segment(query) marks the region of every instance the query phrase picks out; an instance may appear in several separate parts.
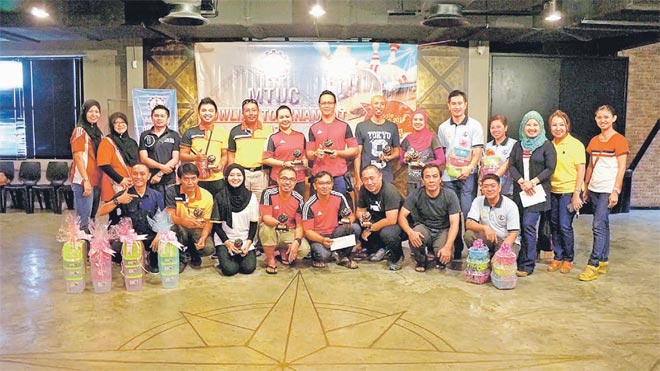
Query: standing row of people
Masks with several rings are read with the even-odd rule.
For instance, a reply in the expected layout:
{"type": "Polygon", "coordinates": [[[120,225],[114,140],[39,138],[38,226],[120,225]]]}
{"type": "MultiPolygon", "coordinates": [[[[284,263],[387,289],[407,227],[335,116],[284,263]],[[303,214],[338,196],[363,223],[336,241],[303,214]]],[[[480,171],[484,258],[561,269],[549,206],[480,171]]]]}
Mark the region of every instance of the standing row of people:
{"type": "MultiPolygon", "coordinates": [[[[230,210],[240,212],[250,204],[266,207],[251,206],[242,240],[254,241],[262,233],[249,225],[260,220],[269,228],[282,227],[282,223],[267,215],[274,200],[294,196],[287,206],[293,211],[296,202],[303,209],[302,196],[310,162],[315,203],[328,203],[331,195],[338,198],[339,211],[352,208],[346,198],[348,162],[354,158],[358,201],[356,213],[346,216],[351,223],[365,214],[376,215],[378,220],[361,222],[370,224],[366,231],[353,231],[363,247],[356,257],[380,261],[389,252],[392,270],[401,262],[400,248],[401,232],[385,228],[398,225],[409,235],[397,210],[405,203],[393,185],[393,162],[397,160],[407,167],[407,187],[409,196],[425,185],[422,169],[429,164],[437,166],[441,183],[457,197],[460,213],[451,251],[453,262],[446,260],[446,247],[438,264],[460,266],[463,247],[463,223],[469,232],[469,225],[482,219],[474,209],[478,178],[482,181],[483,205],[491,201],[502,203],[495,193],[513,198],[519,206],[522,246],[519,256],[518,276],[526,276],[534,272],[538,221],[541,213],[551,209],[552,239],[555,257],[548,270],[570,272],[574,256],[573,217],[589,196],[593,200],[598,223],[594,222],[594,253],[581,279],[593,279],[606,271],[609,248],[608,208],[617,202],[625,169],[627,142],[612,128],[617,116],[610,106],[599,107],[595,118],[603,133],[587,147],[593,161],[586,167],[584,146],[570,134],[570,120],[564,112],[557,111],[548,118],[553,141],[546,140],[544,119],[535,111],[528,112],[521,121],[518,142],[507,136],[508,123],[504,116],[496,115],[489,120],[489,130],[494,140],[485,144],[481,125],[467,114],[467,96],[461,91],[452,91],[448,98],[449,119],[440,125],[437,136],[428,129],[428,116],[422,109],[412,113],[413,131],[399,144],[399,133],[396,125],[385,119],[386,99],[375,95],[371,101],[371,118],[357,125],[354,137],[350,125],[335,116],[336,96],[328,90],[319,95],[320,120],[311,126],[307,137],[292,129],[292,111],[287,105],[277,108],[278,132],[259,121],[259,103],[249,98],[242,103],[243,121],[229,132],[216,123],[217,107],[213,99],[205,98],[198,105],[200,124],[187,130],[182,137],[175,131],[168,129],[169,111],[164,105],[152,109],[153,127],[142,133],[138,144],[128,136],[126,114],[114,113],[110,118],[110,135],[104,138],[97,126],[101,107],[96,101],[86,101],[71,140],[74,162],[72,178],[76,207],[84,228],[88,218],[96,214],[98,199],[116,204],[120,194],[133,186],[131,169],[140,161],[150,169],[149,185],[160,192],[174,209],[186,188],[184,182],[176,193],[167,188],[175,183],[174,171],[179,161],[189,163],[187,174],[197,170],[195,187],[186,204],[198,196],[197,187],[209,192],[204,204],[219,204],[218,235],[229,256],[236,255],[235,241],[230,210]],[[487,175],[496,175],[501,188],[495,192],[491,183],[496,179],[487,175]],[[277,189],[262,197],[269,184],[277,189]],[[374,181],[380,175],[384,177],[385,183],[374,181]],[[614,169],[614,180],[607,171],[614,169]],[[233,172],[234,179],[224,179],[233,172]],[[245,191],[255,196],[252,201],[245,191]],[[378,184],[386,184],[383,192],[378,184]]],[[[295,213],[289,213],[289,232],[283,241],[277,233],[264,236],[268,273],[276,273],[275,250],[290,264],[288,253],[295,255],[304,250],[301,234],[308,236],[298,225],[295,213]],[[294,244],[294,249],[282,250],[282,246],[294,244]]],[[[323,249],[339,224],[328,223],[309,242],[316,266],[326,257],[323,249]]],[[[204,225],[194,240],[196,246],[213,246],[204,241],[216,228],[204,225]]],[[[439,229],[432,227],[413,239],[416,243],[423,237],[434,239],[439,229]]],[[[481,229],[490,240],[496,240],[494,230],[481,229]]],[[[202,260],[192,252],[191,263],[195,267],[202,260]]],[[[120,218],[116,210],[110,210],[112,220],[120,218]]],[[[502,242],[509,235],[500,232],[498,236],[502,242]]],[[[249,245],[242,250],[252,251],[254,246],[249,245]]],[[[192,222],[186,223],[189,227],[200,226],[192,222]]],[[[475,236],[465,235],[466,242],[475,236]]],[[[426,189],[417,196],[424,198],[426,189]]]]}

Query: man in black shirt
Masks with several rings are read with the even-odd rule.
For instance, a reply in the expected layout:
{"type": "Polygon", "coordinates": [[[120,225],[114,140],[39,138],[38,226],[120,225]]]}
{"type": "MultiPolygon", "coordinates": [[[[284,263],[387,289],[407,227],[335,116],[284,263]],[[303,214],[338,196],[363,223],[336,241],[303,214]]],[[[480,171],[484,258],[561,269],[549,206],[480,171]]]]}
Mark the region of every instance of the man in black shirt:
{"type": "Polygon", "coordinates": [[[403,256],[401,242],[401,229],[397,223],[397,219],[402,202],[402,198],[398,191],[391,183],[383,181],[383,176],[380,170],[374,165],[369,165],[362,169],[360,175],[363,186],[360,190],[356,214],[357,220],[362,229],[360,240],[370,255],[370,261],[382,261],[385,255],[389,254],[389,270],[399,270],[403,261],[403,256]]]}
{"type": "Polygon", "coordinates": [[[425,165],[422,171],[422,177],[423,187],[416,190],[407,197],[398,217],[399,224],[409,238],[410,247],[417,263],[416,271],[421,272],[425,271],[429,260],[435,261],[434,249],[438,249],[437,258],[441,268],[451,261],[453,250],[453,245],[458,233],[461,209],[458,198],[453,191],[442,186],[441,178],[442,174],[440,167],[436,164],[430,163],[425,165]],[[408,220],[408,215],[412,216],[413,224],[412,228],[408,220]]]}

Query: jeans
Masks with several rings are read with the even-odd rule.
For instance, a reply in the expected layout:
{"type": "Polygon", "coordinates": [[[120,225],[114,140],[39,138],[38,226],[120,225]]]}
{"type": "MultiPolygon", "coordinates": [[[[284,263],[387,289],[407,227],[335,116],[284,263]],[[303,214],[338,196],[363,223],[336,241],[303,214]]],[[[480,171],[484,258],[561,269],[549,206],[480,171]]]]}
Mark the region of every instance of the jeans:
{"type": "MultiPolygon", "coordinates": [[[[328,261],[333,253],[321,243],[317,242],[311,242],[312,261],[328,261]]],[[[354,223],[348,229],[341,224],[336,227],[330,236],[323,236],[325,237],[336,238],[351,235],[349,234],[354,234],[357,240],[360,234],[360,227],[354,223]]],[[[348,256],[352,253],[353,245],[346,248],[333,251],[339,255],[340,259],[348,256]]]]}
{"type": "Polygon", "coordinates": [[[587,265],[598,267],[599,262],[607,262],[609,257],[610,245],[610,237],[609,218],[610,210],[608,206],[609,202],[609,193],[598,193],[589,191],[589,197],[593,206],[593,222],[592,226],[593,236],[593,248],[587,265]]]}
{"type": "Polygon", "coordinates": [[[244,257],[238,254],[230,255],[228,248],[224,245],[217,245],[217,253],[219,261],[219,266],[221,271],[224,276],[232,276],[238,273],[249,274],[253,272],[256,268],[256,255],[255,250],[250,250],[244,257]]]}
{"type": "Polygon", "coordinates": [[[559,194],[551,193],[551,212],[550,219],[552,240],[554,255],[554,260],[561,261],[573,262],[574,256],[574,233],[572,224],[575,214],[568,211],[567,207],[571,204],[572,194],[559,194]]]}
{"type": "Polygon", "coordinates": [[[418,267],[422,267],[426,268],[428,260],[427,255],[435,255],[435,251],[441,248],[446,243],[448,235],[448,229],[439,231],[430,229],[422,224],[418,224],[413,229],[414,231],[422,234],[422,245],[419,247],[415,247],[410,244],[410,248],[418,267]]]}
{"type": "Polygon", "coordinates": [[[92,187],[92,192],[89,196],[85,197],[82,195],[84,190],[82,184],[72,183],[71,185],[74,197],[74,207],[77,215],[80,219],[80,230],[88,231],[88,223],[90,218],[94,218],[99,206],[100,192],[100,186],[92,187]]]}
{"type": "Polygon", "coordinates": [[[530,274],[534,271],[537,251],[537,225],[539,221],[541,213],[540,212],[528,211],[528,209],[523,209],[522,214],[522,221],[521,225],[522,231],[522,244],[520,253],[518,257],[518,271],[524,271],[530,274]]]}
{"type": "Polygon", "coordinates": [[[477,174],[472,173],[464,180],[456,180],[442,183],[448,188],[455,192],[459,199],[461,210],[463,217],[459,226],[458,234],[454,243],[454,254],[453,258],[457,260],[462,258],[463,242],[462,233],[464,222],[467,218],[472,202],[475,198],[477,189],[476,186],[477,174]]]}
{"type": "MultiPolygon", "coordinates": [[[[385,227],[379,231],[372,231],[368,238],[366,241],[361,238],[362,246],[366,248],[369,253],[375,253],[380,248],[390,252],[389,259],[390,262],[398,262],[403,253],[401,244],[402,240],[401,236],[402,232],[400,226],[395,224],[385,227]]],[[[359,225],[356,222],[355,224],[359,229],[359,225]]]]}

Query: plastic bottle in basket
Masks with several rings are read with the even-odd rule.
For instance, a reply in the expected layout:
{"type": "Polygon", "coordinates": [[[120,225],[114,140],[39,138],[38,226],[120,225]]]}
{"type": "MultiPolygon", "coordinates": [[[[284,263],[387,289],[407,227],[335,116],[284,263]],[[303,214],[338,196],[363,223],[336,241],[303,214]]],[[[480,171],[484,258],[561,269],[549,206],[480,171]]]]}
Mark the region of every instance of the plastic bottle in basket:
{"type": "Polygon", "coordinates": [[[158,262],[162,286],[165,288],[177,288],[179,276],[179,250],[177,246],[171,242],[159,241],[158,252],[158,262]]]}
{"type": "Polygon", "coordinates": [[[515,288],[517,281],[516,271],[517,269],[516,256],[509,245],[507,243],[503,243],[499,250],[495,254],[492,259],[492,265],[493,269],[491,275],[491,279],[495,287],[499,289],[511,289],[515,288]]]}
{"type": "Polygon", "coordinates": [[[83,258],[85,249],[85,241],[81,240],[77,240],[74,242],[71,241],[64,243],[62,251],[64,274],[66,289],[66,293],[82,293],[85,288],[85,263],[83,258]]]}
{"type": "Polygon", "coordinates": [[[141,241],[134,241],[131,243],[123,243],[122,248],[122,272],[124,276],[125,286],[128,291],[137,291],[142,289],[143,273],[143,269],[142,265],[143,261],[143,246],[141,241]]]}

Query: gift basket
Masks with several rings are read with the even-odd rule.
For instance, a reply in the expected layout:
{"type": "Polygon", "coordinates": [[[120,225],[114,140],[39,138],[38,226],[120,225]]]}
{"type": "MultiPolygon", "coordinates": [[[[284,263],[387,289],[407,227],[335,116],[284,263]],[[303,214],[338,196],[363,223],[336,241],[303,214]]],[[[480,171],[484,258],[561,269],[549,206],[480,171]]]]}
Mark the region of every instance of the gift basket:
{"type": "Polygon", "coordinates": [[[125,286],[128,291],[137,291],[142,289],[143,277],[144,271],[143,267],[144,257],[144,248],[141,241],[145,239],[146,235],[139,235],[133,230],[131,218],[122,218],[117,225],[114,226],[114,232],[122,243],[122,274],[124,277],[125,286]]]}
{"type": "Polygon", "coordinates": [[[446,173],[450,176],[455,178],[461,175],[461,168],[470,164],[471,154],[471,149],[467,141],[463,139],[459,141],[457,146],[453,148],[449,154],[449,160],[446,166],[446,173]]]}
{"type": "Polygon", "coordinates": [[[491,275],[492,282],[495,287],[502,290],[515,288],[517,281],[516,271],[517,269],[516,256],[509,245],[507,243],[503,243],[499,250],[494,255],[492,259],[492,265],[493,269],[491,275]]]}
{"type": "Polygon", "coordinates": [[[94,222],[90,220],[89,225],[91,236],[90,242],[89,257],[91,268],[91,273],[92,281],[95,293],[106,293],[110,291],[112,286],[112,263],[111,258],[115,255],[115,251],[111,249],[109,241],[113,238],[113,230],[108,230],[107,225],[98,228],[94,222]]]}
{"type": "Polygon", "coordinates": [[[481,284],[486,283],[489,279],[490,275],[489,262],[489,250],[487,246],[483,244],[482,239],[477,239],[469,249],[464,272],[465,281],[470,283],[481,284]]]}
{"type": "Polygon", "coordinates": [[[80,222],[78,217],[73,214],[67,214],[63,223],[59,230],[57,240],[63,243],[62,254],[66,289],[67,293],[82,293],[85,288],[85,252],[86,244],[85,240],[89,240],[90,236],[80,229],[80,222]]]}
{"type": "Polygon", "coordinates": [[[149,223],[153,231],[157,233],[156,239],[158,242],[158,263],[162,286],[165,288],[174,288],[178,286],[179,270],[179,250],[185,249],[178,241],[175,232],[171,231],[172,223],[171,219],[168,213],[164,211],[158,211],[153,218],[147,217],[149,223]]]}

